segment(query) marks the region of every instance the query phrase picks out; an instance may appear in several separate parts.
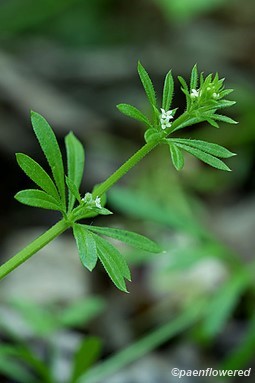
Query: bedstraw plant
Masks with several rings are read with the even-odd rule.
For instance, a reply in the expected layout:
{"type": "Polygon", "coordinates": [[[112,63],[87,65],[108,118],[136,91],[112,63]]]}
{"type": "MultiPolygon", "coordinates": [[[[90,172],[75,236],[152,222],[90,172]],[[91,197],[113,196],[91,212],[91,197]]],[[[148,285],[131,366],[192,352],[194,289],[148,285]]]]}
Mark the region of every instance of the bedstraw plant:
{"type": "Polygon", "coordinates": [[[0,280],[32,256],[67,229],[72,228],[81,262],[91,272],[99,259],[115,285],[122,291],[127,291],[124,279],[131,280],[131,276],[127,263],[116,247],[106,240],[104,236],[113,238],[149,252],[160,252],[161,248],[153,241],[139,234],[132,232],[115,228],[102,227],[80,223],[82,219],[87,219],[100,215],[113,214],[105,207],[106,201],[106,192],[123,176],[157,146],[163,144],[168,146],[172,163],[178,171],[184,167],[184,159],[183,152],[187,152],[209,165],[221,170],[229,171],[228,166],[222,160],[230,157],[235,154],[217,144],[199,140],[171,137],[173,132],[201,122],[207,122],[214,127],[219,128],[218,122],[235,124],[237,122],[226,116],[218,113],[218,110],[231,106],[236,102],[225,99],[233,90],[224,88],[224,79],[219,79],[218,74],[204,77],[203,73],[198,74],[197,66],[193,66],[189,85],[182,77],[178,77],[182,90],[186,98],[186,107],[184,112],[176,117],[178,108],[171,108],[174,91],[174,80],[170,70],[165,77],[161,107],[159,107],[152,81],[140,61],[138,67],[138,73],[151,108],[151,114],[150,118],[133,106],[128,104],[121,104],[117,106],[120,112],[143,123],[146,127],[144,137],[146,143],[108,178],[103,183],[96,185],[92,191],[81,194],[79,190],[84,172],[85,155],[83,146],[71,131],[65,138],[67,163],[66,176],[61,152],[53,130],[45,119],[39,113],[31,112],[31,119],[34,132],[51,170],[51,176],[34,160],[25,154],[20,153],[16,154],[18,164],[25,173],[40,189],[34,189],[22,190],[15,195],[16,200],[24,204],[35,207],[59,211],[63,217],[57,223],[10,259],[0,267],[0,280]]]}

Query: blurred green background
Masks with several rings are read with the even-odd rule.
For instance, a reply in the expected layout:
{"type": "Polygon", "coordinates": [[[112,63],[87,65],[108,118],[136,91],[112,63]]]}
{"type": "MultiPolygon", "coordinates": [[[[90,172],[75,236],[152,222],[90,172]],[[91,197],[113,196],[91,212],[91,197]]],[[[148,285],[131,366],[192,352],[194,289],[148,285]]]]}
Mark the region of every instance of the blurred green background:
{"type": "MultiPolygon", "coordinates": [[[[227,174],[208,167],[187,155],[184,171],[177,174],[171,163],[166,148],[156,150],[126,176],[108,195],[108,206],[115,213],[113,217],[94,219],[97,225],[116,226],[139,232],[157,240],[166,251],[154,256],[122,247],[132,269],[133,281],[128,287],[131,294],[126,295],[116,290],[99,265],[91,275],[80,264],[72,238],[67,232],[0,283],[0,371],[2,382],[43,382],[128,383],[176,382],[171,375],[171,368],[189,369],[224,368],[255,368],[254,254],[255,244],[254,152],[255,130],[255,58],[254,49],[255,27],[255,0],[90,0],[1,0],[0,5],[0,144],[1,178],[0,231],[1,263],[58,220],[58,214],[19,205],[12,197],[18,190],[32,187],[15,162],[15,152],[25,152],[47,167],[31,129],[29,111],[34,110],[42,114],[53,127],[62,146],[66,134],[72,129],[86,147],[86,171],[83,184],[84,193],[105,179],[143,144],[144,128],[120,114],[114,106],[121,102],[130,103],[146,111],[148,107],[136,70],[138,59],[146,66],[160,95],[166,72],[170,69],[188,79],[192,66],[197,62],[200,72],[217,72],[226,79],[226,86],[235,90],[231,97],[238,103],[227,112],[240,123],[235,126],[221,125],[220,130],[203,125],[182,130],[182,136],[216,142],[237,153],[228,163],[233,171],[227,174]]],[[[174,107],[184,108],[184,98],[176,81],[174,107]]],[[[192,383],[196,377],[185,380],[192,383]]]]}

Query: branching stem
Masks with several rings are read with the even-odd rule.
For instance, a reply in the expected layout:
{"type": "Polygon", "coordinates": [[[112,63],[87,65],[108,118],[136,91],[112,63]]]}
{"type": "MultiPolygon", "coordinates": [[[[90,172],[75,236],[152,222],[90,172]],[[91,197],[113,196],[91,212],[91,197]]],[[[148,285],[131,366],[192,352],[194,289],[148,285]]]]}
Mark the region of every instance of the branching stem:
{"type": "Polygon", "coordinates": [[[12,271],[44,247],[55,238],[57,237],[70,227],[70,223],[63,219],[62,219],[44,233],[15,255],[6,262],[0,267],[0,279],[2,279],[12,271]]]}
{"type": "MultiPolygon", "coordinates": [[[[11,272],[54,239],[72,226],[72,214],[70,214],[70,221],[67,216],[61,220],[27,246],[6,262],[0,267],[0,280],[2,279],[11,272]]],[[[147,143],[142,147],[121,166],[94,191],[93,196],[94,198],[103,194],[107,191],[121,178],[150,152],[161,142],[160,138],[159,140],[147,143]]],[[[168,135],[187,119],[188,119],[186,112],[174,121],[171,127],[171,130],[164,132],[168,135]]]]}

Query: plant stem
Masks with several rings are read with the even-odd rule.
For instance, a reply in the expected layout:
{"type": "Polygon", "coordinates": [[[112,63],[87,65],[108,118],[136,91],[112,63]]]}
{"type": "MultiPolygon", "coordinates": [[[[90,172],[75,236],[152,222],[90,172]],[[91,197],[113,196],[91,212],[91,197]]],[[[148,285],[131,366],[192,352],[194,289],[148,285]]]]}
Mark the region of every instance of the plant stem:
{"type": "MultiPolygon", "coordinates": [[[[119,168],[108,178],[101,184],[97,187],[93,193],[93,198],[99,197],[112,187],[117,181],[121,178],[133,167],[142,159],[153,149],[162,141],[160,140],[158,141],[153,141],[146,144],[141,148],[131,157],[119,168]]],[[[188,114],[185,112],[174,121],[170,128],[166,130],[167,136],[181,124],[188,119],[188,114]]]]}
{"type": "MultiPolygon", "coordinates": [[[[55,238],[61,234],[67,229],[72,226],[72,219],[71,221],[72,214],[68,217],[66,216],[47,231],[14,256],[0,267],[0,280],[28,259],[55,238]]],[[[147,143],[141,148],[121,166],[114,173],[95,189],[93,193],[93,198],[99,197],[112,187],[113,185],[141,160],[153,149],[159,144],[161,143],[161,139],[147,143]]],[[[169,129],[164,132],[168,135],[187,119],[188,117],[187,113],[185,113],[175,120],[169,129]]]]}
{"type": "Polygon", "coordinates": [[[108,178],[101,184],[97,187],[93,193],[93,198],[100,196],[106,192],[108,190],[121,178],[133,167],[143,158],[155,147],[157,146],[159,142],[154,141],[146,144],[141,148],[131,157],[119,168],[108,178]]]}
{"type": "Polygon", "coordinates": [[[62,233],[69,227],[70,227],[70,223],[63,219],[62,219],[48,230],[32,242],[26,247],[6,262],[0,267],[0,280],[3,278],[13,270],[23,263],[33,255],[62,233]]]}

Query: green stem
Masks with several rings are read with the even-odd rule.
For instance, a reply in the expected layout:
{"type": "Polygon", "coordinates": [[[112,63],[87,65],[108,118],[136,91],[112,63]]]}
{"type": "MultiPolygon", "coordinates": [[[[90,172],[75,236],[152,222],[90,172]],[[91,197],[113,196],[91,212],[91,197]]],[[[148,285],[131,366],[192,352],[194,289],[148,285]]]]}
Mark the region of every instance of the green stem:
{"type": "Polygon", "coordinates": [[[0,268],[0,280],[3,278],[13,270],[23,263],[33,255],[62,233],[69,227],[70,227],[70,223],[62,219],[52,227],[32,242],[29,245],[19,252],[9,260],[3,264],[0,268]]]}
{"type": "MultiPolygon", "coordinates": [[[[67,217],[64,213],[65,218],[60,221],[18,253],[0,267],[0,280],[28,259],[51,241],[62,233],[72,225],[72,213],[67,217]]],[[[93,193],[93,198],[100,196],[108,190],[121,178],[153,149],[159,144],[161,143],[161,139],[147,143],[131,157],[107,179],[97,187],[93,193]]],[[[186,112],[174,121],[170,128],[163,133],[162,138],[166,137],[188,118],[188,116],[186,112]]]]}
{"type": "Polygon", "coordinates": [[[140,149],[131,157],[119,168],[108,178],[101,184],[97,187],[93,193],[93,198],[94,198],[103,194],[108,190],[121,178],[133,167],[142,159],[154,148],[159,144],[159,141],[154,141],[146,144],[140,149]]]}
{"type": "MultiPolygon", "coordinates": [[[[161,139],[157,141],[153,141],[146,144],[131,157],[119,168],[108,178],[101,184],[97,187],[93,193],[93,198],[99,197],[112,187],[117,181],[121,178],[133,167],[142,159],[153,149],[159,144],[161,143],[161,139]]],[[[170,128],[165,131],[166,135],[164,135],[165,137],[175,130],[180,125],[187,120],[189,116],[187,112],[185,112],[174,121],[170,128]]]]}

